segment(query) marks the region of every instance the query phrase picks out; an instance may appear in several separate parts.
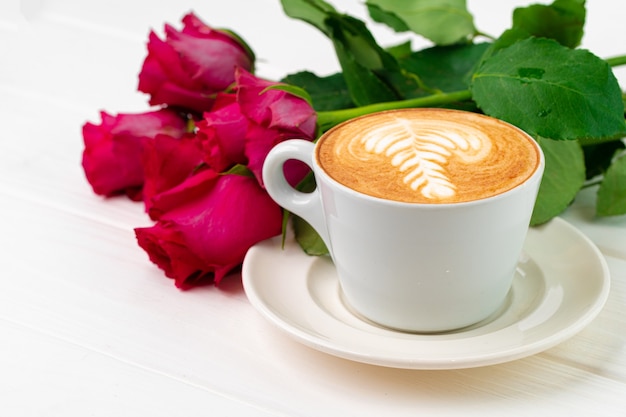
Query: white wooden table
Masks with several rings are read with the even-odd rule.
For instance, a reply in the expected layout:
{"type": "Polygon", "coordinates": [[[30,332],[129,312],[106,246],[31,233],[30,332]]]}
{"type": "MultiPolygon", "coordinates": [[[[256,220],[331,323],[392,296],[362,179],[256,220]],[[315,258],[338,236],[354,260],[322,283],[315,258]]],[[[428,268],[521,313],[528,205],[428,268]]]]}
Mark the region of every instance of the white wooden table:
{"type": "MultiPolygon", "coordinates": [[[[181,1],[159,2],[140,1],[4,0],[0,5],[0,256],[0,414],[8,416],[271,416],[403,416],[426,415],[449,416],[626,416],[626,218],[595,219],[593,213],[594,190],[585,191],[562,217],[586,234],[603,252],[611,272],[612,288],[604,310],[586,329],[566,342],[537,355],[504,364],[465,370],[419,371],[381,367],[346,360],[303,346],[276,329],[249,304],[238,276],[227,278],[220,288],[206,287],[184,293],[177,290],[136,244],[132,228],[151,224],[140,205],[121,198],[104,200],[92,194],[80,167],[82,144],[80,129],[85,120],[98,121],[98,111],[125,112],[146,110],[146,97],[136,91],[137,75],[144,57],[148,29],[161,31],[165,21],[177,25],[183,14],[192,9],[211,26],[232,28],[248,41],[257,54],[259,73],[272,78],[307,68],[324,75],[337,69],[330,43],[311,27],[283,16],[278,0],[181,1]]],[[[626,52],[626,29],[622,21],[626,7],[620,3],[590,1],[585,46],[604,58],[626,52]]],[[[481,30],[497,34],[509,24],[511,8],[528,2],[469,0],[481,30]]],[[[342,0],[336,7],[363,16],[363,6],[356,0],[342,0]]],[[[381,43],[393,35],[380,28],[381,43]]]]}

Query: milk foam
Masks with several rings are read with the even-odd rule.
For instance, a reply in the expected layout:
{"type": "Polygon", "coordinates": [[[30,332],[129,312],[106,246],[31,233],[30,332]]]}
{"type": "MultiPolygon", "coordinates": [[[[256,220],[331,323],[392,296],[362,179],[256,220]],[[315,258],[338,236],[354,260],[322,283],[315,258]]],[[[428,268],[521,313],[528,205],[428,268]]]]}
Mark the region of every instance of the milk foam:
{"type": "Polygon", "coordinates": [[[457,186],[450,177],[445,167],[451,156],[455,155],[469,164],[481,161],[492,149],[491,139],[483,132],[473,127],[463,126],[453,122],[421,119],[411,119],[399,116],[388,122],[365,132],[362,137],[354,136],[347,145],[348,151],[356,158],[363,160],[371,159],[371,154],[382,155],[388,158],[391,166],[396,167],[403,176],[403,182],[413,190],[419,192],[427,199],[448,198],[456,195],[457,186]]]}
{"type": "Polygon", "coordinates": [[[408,109],[380,113],[355,119],[330,131],[321,139],[322,143],[318,148],[318,160],[330,176],[347,186],[361,192],[379,197],[402,201],[435,203],[468,201],[504,192],[522,182],[532,174],[538,164],[538,151],[528,136],[512,126],[495,119],[473,113],[439,109],[408,109]]]}

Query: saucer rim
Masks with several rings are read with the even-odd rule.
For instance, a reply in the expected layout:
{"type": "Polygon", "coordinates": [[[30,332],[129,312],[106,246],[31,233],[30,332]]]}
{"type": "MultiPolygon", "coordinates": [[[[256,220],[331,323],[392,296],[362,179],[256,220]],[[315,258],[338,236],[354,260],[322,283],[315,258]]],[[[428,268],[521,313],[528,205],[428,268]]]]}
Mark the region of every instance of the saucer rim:
{"type": "MultiPolygon", "coordinates": [[[[595,277],[599,289],[597,293],[588,295],[587,308],[567,325],[530,343],[522,343],[513,348],[497,350],[486,355],[461,354],[454,358],[444,356],[440,358],[432,357],[420,358],[418,352],[410,356],[393,354],[393,349],[383,354],[339,344],[312,329],[283,317],[265,301],[261,293],[255,289],[260,275],[282,267],[271,263],[264,254],[269,250],[272,256],[286,256],[285,251],[291,250],[302,256],[296,261],[292,255],[290,262],[302,262],[301,267],[307,269],[317,259],[307,255],[299,248],[292,235],[288,236],[281,250],[282,238],[278,236],[259,243],[251,248],[245,258],[242,268],[242,277],[243,287],[247,297],[255,309],[275,326],[292,338],[309,347],[334,356],[358,362],[381,366],[408,369],[460,369],[499,364],[523,358],[539,353],[557,345],[572,337],[588,325],[601,311],[608,298],[610,287],[610,274],[605,258],[595,244],[579,230],[564,219],[558,217],[542,225],[528,229],[530,233],[557,234],[557,240],[564,234],[570,234],[575,238],[568,243],[581,247],[589,255],[585,262],[594,261],[600,273],[595,277]],[[258,269],[260,263],[265,263],[265,269],[261,273],[258,269]]],[[[368,336],[392,342],[399,339],[355,328],[343,323],[346,328],[368,336]]],[[[424,334],[415,334],[415,344],[439,342],[445,344],[446,340],[439,340],[424,334]]],[[[385,333],[412,340],[410,334],[385,328],[385,333]]],[[[302,272],[298,278],[306,286],[307,274],[302,272]]],[[[452,342],[465,339],[460,337],[447,340],[452,342]]],[[[555,320],[556,312],[546,321],[555,320]]],[[[492,332],[477,336],[486,336],[497,332],[492,332]]],[[[312,299],[311,293],[307,290],[308,298],[312,299]]],[[[556,277],[561,282],[565,277],[556,277]]]]}

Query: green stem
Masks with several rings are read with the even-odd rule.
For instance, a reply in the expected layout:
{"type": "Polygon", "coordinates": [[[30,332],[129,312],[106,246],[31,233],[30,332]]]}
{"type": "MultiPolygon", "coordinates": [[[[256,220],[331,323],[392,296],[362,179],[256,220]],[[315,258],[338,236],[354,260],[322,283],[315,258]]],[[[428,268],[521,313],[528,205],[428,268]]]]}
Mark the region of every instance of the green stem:
{"type": "Polygon", "coordinates": [[[486,33],[484,33],[480,31],[476,31],[474,34],[474,37],[482,37],[486,38],[491,41],[495,41],[497,38],[493,36],[486,33]]]}
{"type": "Polygon", "coordinates": [[[450,93],[442,93],[434,94],[429,96],[390,102],[377,103],[355,108],[318,112],[318,124],[321,130],[325,131],[340,123],[359,116],[367,114],[381,111],[405,108],[427,107],[438,106],[471,99],[471,93],[468,89],[450,93]]]}
{"type": "Polygon", "coordinates": [[[626,55],[621,55],[614,57],[605,59],[606,62],[612,67],[623,65],[626,65],[626,55]]]}
{"type": "Polygon", "coordinates": [[[588,188],[601,184],[603,180],[603,176],[602,178],[594,179],[590,180],[586,182],[582,185],[581,189],[585,189],[588,188]]]}

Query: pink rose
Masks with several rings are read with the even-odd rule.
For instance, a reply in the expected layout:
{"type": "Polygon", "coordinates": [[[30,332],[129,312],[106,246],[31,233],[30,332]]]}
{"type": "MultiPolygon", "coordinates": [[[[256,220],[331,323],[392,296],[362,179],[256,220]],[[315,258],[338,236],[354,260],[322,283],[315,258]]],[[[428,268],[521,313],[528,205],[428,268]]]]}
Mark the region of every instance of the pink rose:
{"type": "Polygon", "coordinates": [[[265,80],[257,77],[243,69],[239,68],[236,73],[237,87],[237,100],[242,108],[242,112],[251,120],[260,125],[269,128],[276,129],[298,135],[309,137],[315,137],[317,116],[314,110],[307,101],[283,90],[271,89],[267,91],[268,87],[280,85],[280,83],[265,80]]]}
{"type": "Polygon", "coordinates": [[[157,135],[153,140],[146,143],[142,159],[145,179],[143,190],[143,196],[145,208],[151,219],[157,220],[162,213],[154,207],[154,197],[186,181],[202,163],[202,152],[199,141],[191,133],[179,139],[164,135],[157,135]]]}
{"type": "Polygon", "coordinates": [[[254,64],[254,57],[252,52],[240,38],[230,32],[212,29],[192,13],[188,13],[182,20],[184,27],[180,32],[169,25],[165,25],[166,40],[162,40],[152,31],[149,36],[148,52],[139,75],[139,91],[150,94],[150,105],[164,104],[186,108],[200,113],[211,109],[216,93],[226,90],[234,81],[234,71],[237,66],[252,71],[254,64]]]}
{"type": "MultiPolygon", "coordinates": [[[[245,153],[248,159],[247,166],[254,174],[262,185],[262,166],[269,151],[277,144],[285,140],[294,138],[314,140],[316,136],[316,130],[317,114],[308,102],[303,99],[285,91],[266,88],[280,84],[261,79],[242,69],[237,70],[237,100],[241,107],[241,111],[252,123],[246,134],[246,144],[245,153]]],[[[286,177],[292,184],[302,178],[308,170],[304,166],[293,161],[289,161],[286,165],[286,177]]]]}
{"type": "MultiPolygon", "coordinates": [[[[249,161],[247,167],[255,176],[258,182],[263,186],[262,177],[262,168],[266,157],[270,150],[277,144],[285,140],[293,138],[306,139],[312,140],[312,138],[301,135],[294,135],[280,130],[268,129],[258,125],[252,124],[247,133],[246,147],[245,151],[249,161]]],[[[307,165],[299,161],[293,160],[289,160],[284,165],[284,175],[289,184],[295,187],[307,174],[310,170],[307,165]]]]}
{"type": "MultiPolygon", "coordinates": [[[[282,227],[282,210],[271,199],[260,185],[261,169],[264,159],[272,147],[283,140],[294,137],[313,140],[315,133],[316,114],[306,101],[282,91],[264,89],[275,84],[258,78],[239,68],[234,94],[220,93],[211,111],[204,113],[203,119],[196,123],[197,131],[195,136],[190,135],[178,140],[159,135],[145,147],[144,165],[146,169],[145,204],[151,218],[158,221],[153,227],[136,229],[138,242],[153,262],[163,269],[179,288],[186,288],[212,281],[218,284],[224,275],[240,265],[247,250],[259,241],[280,234],[282,227]],[[237,165],[249,168],[255,176],[243,176],[224,173],[237,165]],[[257,109],[254,103],[263,107],[263,112],[257,109]]],[[[305,165],[290,161],[285,167],[286,176],[293,186],[310,170],[305,165]]]]}
{"type": "MultiPolygon", "coordinates": [[[[147,213],[156,222],[153,227],[135,228],[136,240],[156,265],[182,289],[210,282],[218,284],[226,274],[240,266],[248,249],[260,241],[281,234],[284,213],[263,188],[261,172],[267,153],[278,143],[291,138],[314,139],[316,135],[316,113],[305,100],[281,90],[268,88],[279,84],[252,75],[254,60],[253,52],[232,32],[213,30],[190,12],[183,19],[183,28],[180,32],[166,24],[164,41],[151,31],[148,43],[148,51],[139,76],[139,90],[150,95],[150,105],[163,105],[164,109],[144,114],[111,116],[103,112],[101,125],[86,123],[83,128],[85,144],[83,164],[87,178],[97,194],[110,195],[125,192],[136,199],[143,199],[147,213]],[[187,117],[198,118],[202,113],[202,119],[196,122],[196,132],[188,132],[187,117]]],[[[310,169],[304,165],[290,160],[285,166],[286,175],[292,186],[301,181],[310,169]]]]}
{"type": "Polygon", "coordinates": [[[98,125],[87,122],[83,126],[82,132],[85,146],[82,157],[82,165],[88,181],[96,194],[107,196],[125,193],[134,200],[140,200],[142,187],[144,183],[144,172],[142,164],[142,156],[144,148],[147,142],[159,134],[169,135],[174,138],[181,138],[186,132],[186,121],[174,111],[164,109],[156,111],[138,114],[120,114],[113,116],[101,111],[102,122],[98,125]]]}
{"type": "Polygon", "coordinates": [[[246,133],[250,123],[246,117],[241,113],[239,104],[236,100],[236,94],[220,94],[211,112],[204,113],[203,119],[196,123],[198,130],[197,134],[203,150],[205,162],[213,169],[217,171],[225,171],[237,164],[247,164],[247,158],[244,151],[246,133]]]}
{"type": "Polygon", "coordinates": [[[238,175],[220,175],[210,169],[199,172],[180,185],[160,195],[161,201],[155,201],[155,207],[164,213],[153,227],[134,229],[139,244],[147,253],[150,259],[165,272],[166,276],[173,278],[178,288],[187,289],[197,285],[213,282],[217,285],[226,274],[239,266],[249,248],[258,242],[281,233],[282,225],[282,210],[259,185],[255,178],[238,175]]]}
{"type": "MultiPolygon", "coordinates": [[[[265,90],[270,86],[280,84],[261,79],[238,67],[236,74],[235,95],[223,95],[211,112],[205,113],[203,119],[197,123],[199,139],[205,152],[204,161],[213,168],[222,172],[236,164],[246,165],[262,185],[262,166],[267,154],[275,145],[287,139],[294,138],[314,140],[316,132],[316,113],[306,101],[289,93],[279,90],[265,90]]],[[[286,165],[286,174],[289,181],[294,184],[301,180],[308,170],[304,165],[290,160],[286,165]]]]}

